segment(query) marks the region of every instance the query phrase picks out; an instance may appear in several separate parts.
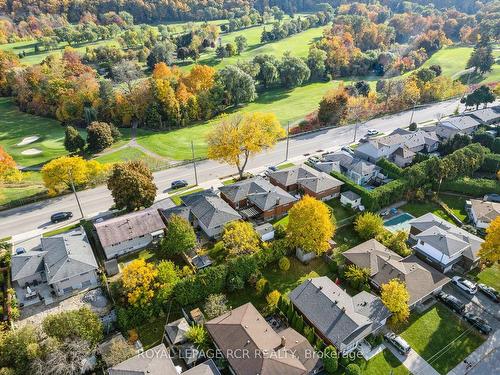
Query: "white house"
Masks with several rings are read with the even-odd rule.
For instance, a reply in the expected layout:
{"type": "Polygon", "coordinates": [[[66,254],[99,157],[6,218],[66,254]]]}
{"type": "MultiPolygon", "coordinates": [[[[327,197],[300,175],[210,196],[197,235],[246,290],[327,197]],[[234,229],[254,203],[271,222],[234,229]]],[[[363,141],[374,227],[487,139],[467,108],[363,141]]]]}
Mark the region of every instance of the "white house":
{"type": "Polygon", "coordinates": [[[466,207],[469,214],[470,219],[473,221],[475,226],[480,229],[486,229],[490,224],[496,217],[500,216],[500,203],[475,199],[472,199],[466,202],[466,207]]]}
{"type": "Polygon", "coordinates": [[[164,234],[165,225],[156,207],[147,209],[127,214],[94,224],[98,237],[103,248],[107,259],[115,258],[146,247],[159,238],[164,234]]]}
{"type": "Polygon", "coordinates": [[[349,206],[354,209],[359,207],[361,204],[361,198],[358,194],[351,191],[344,191],[346,192],[342,192],[340,196],[340,200],[341,204],[349,206]]]}

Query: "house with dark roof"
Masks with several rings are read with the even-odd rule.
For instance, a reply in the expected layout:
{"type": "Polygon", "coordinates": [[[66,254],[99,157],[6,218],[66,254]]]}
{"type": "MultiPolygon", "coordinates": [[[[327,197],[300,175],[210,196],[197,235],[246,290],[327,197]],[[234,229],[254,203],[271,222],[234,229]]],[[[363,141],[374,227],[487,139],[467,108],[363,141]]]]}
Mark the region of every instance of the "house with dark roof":
{"type": "Polygon", "coordinates": [[[293,205],[298,200],[296,198],[278,186],[273,185],[262,177],[258,176],[231,184],[232,185],[223,186],[219,188],[221,198],[227,202],[233,208],[239,211],[243,217],[267,221],[279,218],[285,216],[293,205]]]}
{"type": "Polygon", "coordinates": [[[344,183],[326,173],[314,169],[306,165],[299,165],[269,173],[269,177],[271,184],[279,187],[284,190],[293,194],[299,193],[304,195],[308,195],[320,200],[328,200],[337,197],[340,193],[340,188],[344,183]]]}
{"type": "Polygon", "coordinates": [[[315,374],[323,365],[306,338],[290,327],[277,333],[251,303],[247,303],[205,323],[206,328],[219,352],[225,357],[230,367],[231,373],[238,375],[296,375],[315,374]]]}
{"type": "Polygon", "coordinates": [[[334,345],[341,353],[349,353],[357,347],[358,343],[370,334],[378,332],[385,324],[390,313],[384,305],[379,297],[363,291],[352,297],[343,290],[329,278],[325,276],[306,280],[288,295],[296,310],[302,314],[306,322],[314,327],[325,343],[334,345]]]}
{"type": "Polygon", "coordinates": [[[466,202],[466,209],[472,222],[473,222],[476,228],[481,229],[486,229],[490,224],[494,220],[500,215],[500,203],[482,200],[475,199],[471,199],[466,202]]]}
{"type": "Polygon", "coordinates": [[[466,114],[478,120],[481,124],[486,125],[495,125],[500,123],[500,104],[495,106],[489,107],[469,112],[466,114]]]}
{"type": "Polygon", "coordinates": [[[482,123],[474,117],[465,114],[463,115],[453,116],[443,120],[439,121],[436,127],[436,133],[439,138],[444,140],[448,140],[452,138],[457,134],[461,134],[468,135],[472,134],[482,123]]]}
{"type": "Polygon", "coordinates": [[[94,224],[96,232],[107,259],[115,258],[144,248],[160,238],[164,236],[165,225],[156,207],[152,207],[137,212],[133,212],[94,224]]]}
{"type": "MultiPolygon", "coordinates": [[[[193,227],[201,229],[209,238],[216,238],[221,235],[225,225],[233,221],[242,219],[242,216],[211,189],[200,192],[182,196],[181,200],[184,213],[193,227]]],[[[178,214],[180,208],[173,208],[162,211],[162,216],[167,218],[173,213],[178,214]]]]}
{"type": "Polygon", "coordinates": [[[428,213],[410,221],[410,240],[414,242],[413,248],[417,254],[430,264],[442,272],[446,273],[451,270],[455,265],[466,271],[471,270],[477,266],[479,262],[479,249],[484,241],[480,238],[431,213],[428,213]]]}
{"type": "Polygon", "coordinates": [[[410,296],[409,304],[412,308],[440,290],[451,280],[443,274],[424,262],[414,255],[411,255],[403,258],[376,240],[371,239],[342,253],[348,263],[353,264],[360,268],[368,269],[370,274],[370,283],[378,290],[392,279],[398,279],[405,284],[410,296]]]}
{"type": "Polygon", "coordinates": [[[25,305],[29,304],[27,300],[28,288],[32,291],[34,297],[38,295],[47,299],[46,303],[51,302],[50,296],[52,290],[57,297],[69,296],[75,291],[92,287],[99,285],[97,273],[98,265],[84,230],[80,226],[79,228],[51,237],[41,238],[40,250],[32,250],[18,254],[14,254],[11,259],[11,276],[19,301],[25,305]]]}

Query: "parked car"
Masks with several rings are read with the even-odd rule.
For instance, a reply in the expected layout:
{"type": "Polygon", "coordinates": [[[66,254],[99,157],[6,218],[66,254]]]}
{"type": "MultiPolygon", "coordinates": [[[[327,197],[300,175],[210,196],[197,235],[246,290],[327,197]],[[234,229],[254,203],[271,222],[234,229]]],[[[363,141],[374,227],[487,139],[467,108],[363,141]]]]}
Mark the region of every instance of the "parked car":
{"type": "Polygon", "coordinates": [[[460,314],[464,311],[465,308],[465,304],[464,304],[457,298],[451,295],[444,293],[445,292],[440,292],[437,296],[437,298],[443,302],[443,303],[456,312],[460,314]]]}
{"type": "Polygon", "coordinates": [[[411,348],[410,346],[404,339],[392,332],[390,332],[384,335],[385,339],[393,345],[397,350],[397,351],[403,355],[407,355],[410,352],[411,348]]]}
{"type": "Polygon", "coordinates": [[[494,288],[481,283],[480,283],[478,284],[477,284],[479,291],[486,295],[486,296],[492,300],[496,303],[500,302],[500,295],[494,288]]]}
{"type": "Polygon", "coordinates": [[[188,182],[185,180],[176,180],[171,183],[171,188],[174,189],[178,189],[183,187],[187,187],[188,186],[188,182]]]}
{"type": "Polygon", "coordinates": [[[476,294],[477,290],[477,284],[473,283],[473,282],[462,277],[456,276],[455,275],[452,279],[452,283],[456,285],[461,289],[466,292],[472,295],[476,294]]]}
{"type": "Polygon", "coordinates": [[[492,332],[492,327],[483,319],[472,313],[468,312],[463,315],[464,319],[479,331],[484,334],[487,335],[492,332]]]}
{"type": "Polygon", "coordinates": [[[321,159],[317,156],[312,156],[308,158],[308,161],[311,163],[316,163],[320,161],[321,159]]]}
{"type": "Polygon", "coordinates": [[[353,149],[351,147],[347,146],[343,146],[341,149],[341,151],[344,151],[352,154],[353,153],[354,153],[353,149]]]}
{"type": "Polygon", "coordinates": [[[59,212],[52,215],[51,216],[51,221],[52,223],[56,223],[67,220],[73,217],[73,216],[72,212],[59,212]]]}
{"type": "Polygon", "coordinates": [[[369,136],[373,136],[378,134],[379,132],[378,130],[374,129],[370,129],[367,131],[367,135],[369,136]]]}

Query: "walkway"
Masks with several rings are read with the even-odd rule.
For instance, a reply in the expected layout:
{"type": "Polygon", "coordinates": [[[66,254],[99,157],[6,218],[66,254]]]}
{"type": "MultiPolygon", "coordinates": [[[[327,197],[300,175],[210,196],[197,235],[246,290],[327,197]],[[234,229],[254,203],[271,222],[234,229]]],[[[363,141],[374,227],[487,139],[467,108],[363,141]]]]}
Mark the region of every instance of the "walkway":
{"type": "Polygon", "coordinates": [[[405,356],[401,355],[391,344],[387,344],[386,346],[391,352],[412,374],[417,375],[441,375],[428,363],[413,349],[405,356]]]}
{"type": "Polygon", "coordinates": [[[496,330],[494,334],[490,335],[488,339],[465,359],[465,361],[461,363],[448,373],[448,375],[463,375],[467,374],[471,375],[490,374],[500,373],[500,350],[498,350],[500,346],[500,330],[496,330]]]}

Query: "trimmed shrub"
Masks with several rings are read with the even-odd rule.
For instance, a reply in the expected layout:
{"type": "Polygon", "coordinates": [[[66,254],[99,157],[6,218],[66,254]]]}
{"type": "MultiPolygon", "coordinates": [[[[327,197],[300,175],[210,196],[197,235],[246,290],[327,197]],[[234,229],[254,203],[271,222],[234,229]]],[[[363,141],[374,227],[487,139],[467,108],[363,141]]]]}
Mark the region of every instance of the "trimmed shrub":
{"type": "Polygon", "coordinates": [[[286,257],[282,257],[279,261],[279,268],[283,271],[288,271],[290,267],[290,262],[288,258],[286,257]]]}
{"type": "Polygon", "coordinates": [[[441,187],[441,191],[446,191],[460,193],[471,196],[477,197],[481,197],[487,194],[495,193],[500,195],[500,182],[495,180],[487,179],[480,179],[465,177],[459,179],[451,181],[446,181],[442,183],[441,187]]]}
{"type": "Polygon", "coordinates": [[[484,161],[480,169],[483,171],[488,172],[495,173],[499,170],[500,166],[500,154],[487,154],[485,157],[484,161]]]}
{"type": "Polygon", "coordinates": [[[500,154],[500,137],[496,137],[491,147],[491,151],[498,154],[499,152],[500,154]]]}
{"type": "Polygon", "coordinates": [[[361,370],[359,366],[357,364],[351,363],[346,368],[346,375],[361,375],[361,370]]]}
{"type": "Polygon", "coordinates": [[[403,174],[403,169],[398,166],[392,162],[391,162],[384,158],[382,158],[375,164],[380,167],[384,170],[384,171],[389,177],[395,179],[401,177],[403,174]]]}

